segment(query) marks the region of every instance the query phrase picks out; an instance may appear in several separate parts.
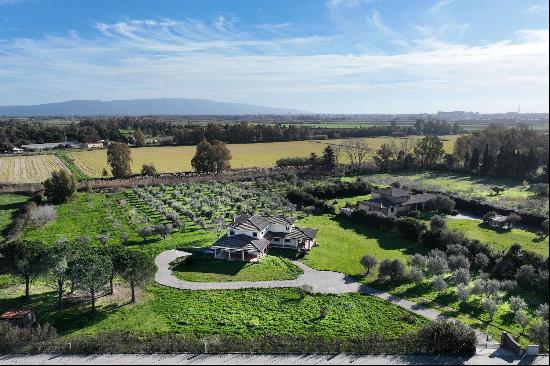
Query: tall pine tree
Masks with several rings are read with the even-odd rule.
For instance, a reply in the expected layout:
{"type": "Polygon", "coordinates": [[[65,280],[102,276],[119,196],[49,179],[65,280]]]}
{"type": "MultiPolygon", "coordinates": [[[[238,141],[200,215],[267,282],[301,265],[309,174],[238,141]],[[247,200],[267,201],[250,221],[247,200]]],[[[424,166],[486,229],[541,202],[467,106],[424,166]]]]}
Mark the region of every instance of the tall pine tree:
{"type": "Polygon", "coordinates": [[[486,144],[483,156],[483,158],[481,166],[481,171],[485,174],[489,174],[493,171],[494,163],[494,158],[490,151],[489,150],[489,146],[490,145],[486,144]]]}
{"type": "Polygon", "coordinates": [[[478,148],[479,147],[475,147],[472,153],[469,163],[469,168],[471,172],[475,172],[478,170],[480,162],[480,152],[478,148]]]}

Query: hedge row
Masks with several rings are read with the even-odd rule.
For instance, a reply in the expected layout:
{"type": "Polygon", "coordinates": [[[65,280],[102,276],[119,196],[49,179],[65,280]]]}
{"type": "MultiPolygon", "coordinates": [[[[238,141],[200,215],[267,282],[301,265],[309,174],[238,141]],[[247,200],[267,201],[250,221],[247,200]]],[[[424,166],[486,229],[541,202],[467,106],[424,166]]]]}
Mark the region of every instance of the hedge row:
{"type": "Polygon", "coordinates": [[[476,337],[473,331],[460,323],[438,321],[427,325],[398,339],[389,339],[373,333],[354,338],[332,338],[312,334],[305,336],[279,335],[268,335],[249,339],[241,337],[218,335],[201,336],[180,334],[174,334],[139,336],[124,332],[114,332],[92,335],[83,335],[58,338],[53,328],[47,325],[24,329],[11,326],[5,323],[0,325],[0,353],[63,353],[84,354],[107,353],[175,353],[179,352],[202,353],[225,353],[230,352],[249,353],[278,353],[287,354],[297,353],[336,354],[344,352],[348,353],[389,354],[405,354],[452,355],[469,356],[475,353],[476,337]]]}
{"type": "Polygon", "coordinates": [[[368,183],[364,181],[358,181],[354,182],[340,182],[329,184],[322,184],[306,187],[305,186],[304,191],[318,198],[327,199],[347,197],[370,194],[373,187],[368,183]]]}

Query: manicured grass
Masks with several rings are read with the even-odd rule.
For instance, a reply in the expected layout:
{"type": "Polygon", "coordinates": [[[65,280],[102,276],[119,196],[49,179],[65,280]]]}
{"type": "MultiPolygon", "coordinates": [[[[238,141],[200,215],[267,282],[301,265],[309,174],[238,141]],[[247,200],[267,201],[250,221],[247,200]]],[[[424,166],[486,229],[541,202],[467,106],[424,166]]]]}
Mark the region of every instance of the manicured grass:
{"type": "Polygon", "coordinates": [[[481,220],[455,219],[448,217],[447,222],[449,228],[464,233],[468,238],[478,240],[483,243],[486,243],[497,250],[506,251],[515,243],[520,244],[524,250],[532,251],[547,257],[549,256],[549,242],[548,237],[540,241],[538,235],[532,232],[515,228],[510,231],[498,231],[494,229],[485,227],[481,225],[481,220]]]}
{"type": "Polygon", "coordinates": [[[269,255],[264,256],[259,263],[214,259],[212,255],[194,255],[178,263],[173,269],[173,274],[180,279],[187,281],[200,282],[217,282],[240,281],[257,281],[288,280],[295,279],[303,273],[301,269],[285,258],[269,255]]]}
{"type": "MultiPolygon", "coordinates": [[[[55,308],[55,291],[46,291],[32,297],[32,304],[37,312],[39,321],[51,323],[62,335],[77,334],[92,334],[100,332],[123,331],[139,334],[191,333],[198,335],[224,334],[249,338],[268,335],[320,335],[332,338],[345,338],[362,336],[374,333],[396,340],[408,332],[426,324],[427,320],[379,299],[359,294],[332,295],[310,294],[304,296],[296,289],[264,289],[209,291],[183,291],[152,285],[146,292],[142,303],[134,306],[124,305],[124,301],[109,302],[107,298],[101,298],[98,315],[90,315],[88,306],[78,306],[60,311],[55,308]],[[320,315],[322,306],[327,309],[327,316],[321,320],[320,315]]],[[[23,305],[23,300],[15,295],[7,298],[0,291],[0,311],[23,305]]]]}
{"type": "Polygon", "coordinates": [[[28,200],[28,197],[22,195],[10,194],[0,194],[0,242],[4,241],[4,235],[6,234],[6,230],[10,227],[13,221],[13,218],[18,209],[28,200]]]}
{"type": "Polygon", "coordinates": [[[335,206],[337,210],[338,211],[348,203],[354,205],[358,203],[360,201],[367,200],[371,199],[371,194],[366,194],[368,195],[362,195],[353,197],[341,198],[333,200],[326,200],[330,203],[336,202],[335,206]]]}
{"type": "MultiPolygon", "coordinates": [[[[273,167],[277,160],[284,157],[307,156],[314,152],[320,155],[327,144],[341,145],[345,140],[336,139],[334,140],[277,142],[269,143],[239,144],[229,144],[228,146],[233,158],[230,163],[233,168],[262,167],[273,167]]],[[[131,149],[132,159],[131,167],[133,172],[139,173],[143,164],[154,164],[159,172],[179,172],[192,170],[190,163],[196,149],[195,146],[167,146],[163,147],[151,147],[135,148],[131,149]]],[[[95,150],[93,151],[79,151],[71,153],[76,164],[89,176],[100,177],[103,169],[107,167],[106,150],[95,150]]],[[[395,138],[387,137],[366,138],[369,147],[374,151],[384,143],[388,143],[395,138]]],[[[450,152],[458,135],[443,136],[445,147],[450,152]]],[[[344,163],[347,159],[342,153],[341,159],[344,163]]],[[[408,139],[417,139],[422,137],[414,136],[408,139]]]]}
{"type": "MultiPolygon", "coordinates": [[[[298,226],[318,228],[316,240],[319,245],[311,250],[306,256],[303,261],[310,266],[322,270],[330,270],[340,272],[354,276],[360,276],[365,271],[360,262],[361,257],[368,254],[373,255],[379,260],[388,259],[398,259],[405,260],[407,255],[418,253],[425,253],[426,249],[419,244],[407,241],[395,235],[365,227],[354,222],[342,215],[335,216],[329,215],[321,215],[307,217],[297,222],[298,226]]],[[[374,270],[369,278],[374,278],[375,272],[374,270]]]]}

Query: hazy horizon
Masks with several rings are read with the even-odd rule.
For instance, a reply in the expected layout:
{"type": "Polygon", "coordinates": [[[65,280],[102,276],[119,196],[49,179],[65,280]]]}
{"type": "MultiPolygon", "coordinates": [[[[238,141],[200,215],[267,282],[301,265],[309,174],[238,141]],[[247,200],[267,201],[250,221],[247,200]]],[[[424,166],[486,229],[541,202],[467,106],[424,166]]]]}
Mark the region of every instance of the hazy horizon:
{"type": "MultiPolygon", "coordinates": [[[[195,98],[182,98],[173,97],[169,98],[143,98],[121,99],[75,99],[50,102],[35,104],[1,105],[0,108],[11,107],[28,107],[52,104],[60,104],[70,102],[77,102],[81,101],[86,102],[117,102],[154,100],[178,99],[207,101],[219,103],[242,104],[257,107],[263,107],[275,109],[294,109],[283,106],[259,105],[243,102],[233,102],[195,98]]],[[[297,115],[301,114],[304,115],[387,115],[429,114],[431,115],[435,115],[439,112],[468,112],[484,114],[497,114],[516,113],[518,110],[509,110],[497,111],[481,112],[465,108],[450,110],[443,110],[439,109],[430,111],[414,112],[403,112],[399,113],[389,112],[353,113],[335,113],[327,112],[321,113],[314,111],[302,111],[290,112],[290,114],[297,115]]],[[[534,111],[530,112],[524,111],[520,111],[520,114],[549,114],[549,111],[534,111]]],[[[286,112],[278,114],[287,114],[286,112]]],[[[267,115],[268,113],[260,113],[267,115]]]]}

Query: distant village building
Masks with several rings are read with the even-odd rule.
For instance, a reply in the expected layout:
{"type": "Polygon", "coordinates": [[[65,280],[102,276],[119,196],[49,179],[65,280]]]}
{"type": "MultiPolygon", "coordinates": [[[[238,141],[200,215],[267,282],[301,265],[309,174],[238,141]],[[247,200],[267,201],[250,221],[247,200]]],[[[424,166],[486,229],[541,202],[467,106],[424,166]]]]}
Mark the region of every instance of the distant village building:
{"type": "Polygon", "coordinates": [[[358,202],[358,209],[366,211],[373,211],[380,212],[389,216],[395,216],[399,214],[405,214],[412,211],[422,211],[430,208],[433,201],[436,197],[436,195],[430,193],[414,194],[409,190],[393,187],[389,187],[389,188],[373,190],[371,199],[358,202]]]}
{"type": "Polygon", "coordinates": [[[310,249],[316,244],[315,239],[317,230],[309,228],[300,228],[294,225],[296,219],[281,217],[267,217],[256,215],[251,216],[247,215],[243,215],[235,218],[228,228],[225,236],[217,240],[211,248],[213,249],[215,258],[231,260],[257,261],[267,253],[270,247],[274,247],[294,249],[300,251],[305,251],[310,249]]]}
{"type": "Polygon", "coordinates": [[[54,149],[63,148],[79,148],[81,145],[81,143],[77,141],[67,141],[65,142],[44,143],[40,144],[26,144],[21,146],[22,149],[29,152],[35,152],[46,151],[54,149]]]}
{"type": "Polygon", "coordinates": [[[91,149],[100,149],[104,147],[104,141],[102,140],[97,142],[83,143],[80,144],[80,148],[91,149]]]}
{"type": "Polygon", "coordinates": [[[172,144],[173,142],[173,136],[159,136],[155,137],[145,138],[145,144],[148,145],[168,144],[172,144]]]}
{"type": "Polygon", "coordinates": [[[0,315],[0,321],[5,321],[15,326],[22,327],[29,327],[33,325],[36,321],[36,317],[35,313],[33,309],[16,309],[7,311],[0,315]]]}

